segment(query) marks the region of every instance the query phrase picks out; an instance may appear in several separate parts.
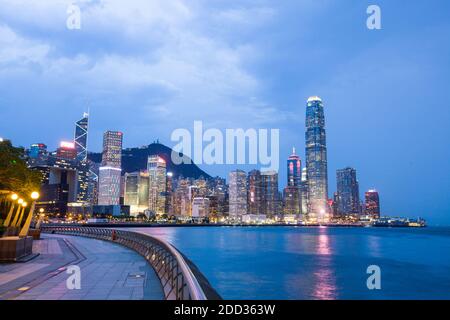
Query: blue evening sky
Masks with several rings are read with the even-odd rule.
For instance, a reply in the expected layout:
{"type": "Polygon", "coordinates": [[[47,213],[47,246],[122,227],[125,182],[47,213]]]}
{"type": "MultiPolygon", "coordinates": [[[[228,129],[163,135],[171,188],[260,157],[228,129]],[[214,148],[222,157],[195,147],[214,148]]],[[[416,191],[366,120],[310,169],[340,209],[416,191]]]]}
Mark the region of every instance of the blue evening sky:
{"type": "MultiPolygon", "coordinates": [[[[335,189],[335,169],[351,166],[357,169],[362,194],[369,188],[379,189],[383,213],[390,215],[424,216],[433,224],[450,224],[450,142],[450,2],[446,0],[343,0],[249,1],[111,0],[60,0],[38,1],[0,0],[0,136],[11,139],[14,144],[26,146],[41,141],[54,150],[60,140],[73,138],[73,122],[90,106],[91,120],[89,150],[101,151],[102,131],[110,129],[125,132],[125,147],[146,145],[156,139],[172,147],[170,136],[175,128],[192,129],[194,120],[202,120],[205,126],[217,128],[280,128],[280,189],[286,184],[285,159],[295,145],[303,161],[305,104],[307,96],[320,95],[324,101],[327,126],[330,186],[330,197],[335,189]],[[368,30],[366,9],[369,4],[380,5],[382,14],[382,30],[368,30]],[[71,2],[81,7],[81,30],[66,29],[67,9],[71,2]]],[[[202,166],[209,174],[227,176],[230,166],[202,166]]]]}

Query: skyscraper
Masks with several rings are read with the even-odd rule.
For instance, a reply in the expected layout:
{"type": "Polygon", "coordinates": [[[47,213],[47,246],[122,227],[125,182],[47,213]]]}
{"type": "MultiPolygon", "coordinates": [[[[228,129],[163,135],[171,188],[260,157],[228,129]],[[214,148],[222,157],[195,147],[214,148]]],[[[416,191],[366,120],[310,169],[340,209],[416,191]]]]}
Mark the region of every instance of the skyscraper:
{"type": "Polygon", "coordinates": [[[287,173],[288,181],[287,186],[284,190],[284,213],[292,215],[293,214],[301,214],[302,209],[301,205],[302,201],[301,194],[301,177],[302,173],[300,156],[296,155],[295,148],[293,148],[293,154],[288,158],[287,165],[287,173]]]}
{"type": "Polygon", "coordinates": [[[103,144],[102,166],[109,166],[117,168],[121,167],[122,146],[123,140],[123,133],[114,131],[108,131],[104,133],[103,144]]]}
{"type": "Polygon", "coordinates": [[[236,219],[240,219],[243,215],[247,214],[247,177],[245,172],[241,170],[236,170],[229,173],[229,216],[236,219]]]}
{"type": "Polygon", "coordinates": [[[275,171],[261,171],[262,189],[262,213],[269,217],[272,217],[280,212],[281,203],[280,202],[280,195],[278,185],[278,173],[275,171]]]}
{"type": "Polygon", "coordinates": [[[124,187],[124,205],[130,206],[130,215],[136,216],[140,213],[144,213],[145,210],[148,209],[149,179],[149,174],[145,171],[140,171],[142,172],[126,173],[124,179],[125,180],[124,187]]]}
{"type": "Polygon", "coordinates": [[[328,188],[327,163],[327,154],[324,109],[322,101],[319,97],[315,96],[307,99],[306,120],[306,131],[305,135],[306,151],[306,162],[308,185],[308,192],[309,210],[308,214],[313,218],[317,218],[321,220],[325,218],[327,212],[328,188]]]}
{"type": "Polygon", "coordinates": [[[252,214],[254,215],[258,214],[262,214],[262,185],[261,172],[258,170],[251,170],[248,175],[248,214],[252,214]]]}
{"type": "Polygon", "coordinates": [[[75,123],[75,130],[74,141],[77,154],[77,160],[81,162],[86,162],[87,160],[87,153],[88,131],[88,119],[89,115],[86,113],[84,113],[82,119],[81,119],[75,123]]]}
{"type": "Polygon", "coordinates": [[[167,180],[166,161],[162,158],[158,156],[149,156],[148,159],[148,165],[147,165],[149,177],[149,210],[153,212],[158,215],[162,215],[166,213],[166,192],[167,180]]]}
{"type": "Polygon", "coordinates": [[[302,215],[307,215],[308,211],[308,191],[307,174],[307,170],[305,166],[302,170],[301,183],[301,197],[302,215]]]}
{"type": "Polygon", "coordinates": [[[287,162],[288,182],[288,186],[293,187],[299,187],[301,183],[302,174],[301,163],[300,157],[296,154],[296,151],[294,147],[293,149],[293,153],[289,157],[287,162]]]}
{"type": "Polygon", "coordinates": [[[121,177],[121,166],[122,144],[123,134],[120,132],[108,131],[104,133],[103,148],[102,165],[99,169],[99,179],[98,202],[99,205],[120,205],[121,177]]]}
{"type": "Polygon", "coordinates": [[[337,186],[337,211],[338,215],[352,215],[360,213],[359,202],[359,184],[357,180],[356,174],[356,170],[352,168],[348,167],[343,169],[337,170],[336,176],[337,186]]]}
{"type": "Polygon", "coordinates": [[[380,216],[380,206],[379,193],[375,190],[368,190],[365,194],[365,214],[370,216],[373,218],[379,218],[380,216]]]}
{"type": "Polygon", "coordinates": [[[89,116],[86,112],[81,119],[75,123],[75,127],[74,142],[76,154],[76,159],[78,162],[78,184],[77,201],[82,202],[86,202],[91,200],[89,194],[90,173],[89,166],[87,159],[88,128],[88,118],[89,116]]]}

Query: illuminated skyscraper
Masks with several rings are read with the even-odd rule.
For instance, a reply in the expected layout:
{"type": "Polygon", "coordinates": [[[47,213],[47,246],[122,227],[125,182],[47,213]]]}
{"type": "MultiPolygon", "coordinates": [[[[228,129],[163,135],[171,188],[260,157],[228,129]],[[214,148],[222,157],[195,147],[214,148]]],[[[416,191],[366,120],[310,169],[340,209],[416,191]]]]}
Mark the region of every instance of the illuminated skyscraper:
{"type": "Polygon", "coordinates": [[[288,186],[293,187],[299,187],[301,183],[301,174],[302,176],[301,162],[300,158],[296,153],[295,147],[294,149],[293,147],[293,152],[291,156],[288,159],[287,163],[288,181],[288,186]]]}
{"type": "Polygon", "coordinates": [[[74,143],[76,154],[76,158],[78,162],[78,184],[77,201],[82,202],[86,202],[91,200],[89,194],[90,173],[89,166],[87,159],[88,128],[88,119],[89,115],[86,113],[84,113],[82,119],[81,119],[75,123],[74,143]]]}
{"type": "Polygon", "coordinates": [[[87,160],[87,153],[88,131],[88,117],[89,117],[87,113],[83,113],[83,118],[76,122],[75,125],[75,130],[74,141],[77,154],[77,160],[81,162],[86,162],[87,160]]]}
{"type": "Polygon", "coordinates": [[[301,194],[301,177],[302,173],[300,157],[296,153],[294,147],[292,155],[288,158],[287,165],[287,170],[288,182],[287,186],[284,190],[284,213],[292,215],[292,214],[296,215],[301,214],[302,209],[301,205],[302,201],[301,194]]]}
{"type": "Polygon", "coordinates": [[[104,132],[103,145],[102,166],[109,166],[117,168],[121,168],[122,145],[123,141],[123,136],[122,132],[110,131],[104,132]]]}
{"type": "Polygon", "coordinates": [[[359,186],[356,175],[356,170],[348,167],[343,169],[337,170],[336,176],[337,186],[337,211],[338,215],[354,215],[360,213],[359,202],[359,186]]]}
{"type": "Polygon", "coordinates": [[[107,131],[104,135],[102,165],[99,169],[99,179],[98,202],[99,205],[120,205],[121,177],[121,166],[122,144],[123,134],[120,132],[107,131]]]}
{"type": "Polygon", "coordinates": [[[318,96],[311,97],[307,100],[306,119],[306,131],[305,135],[306,149],[306,162],[308,186],[309,215],[313,218],[317,218],[321,220],[325,218],[327,212],[328,188],[327,163],[327,154],[324,109],[322,101],[318,96]]]}
{"type": "Polygon", "coordinates": [[[167,179],[166,163],[164,159],[158,156],[149,156],[148,161],[149,187],[149,210],[153,212],[158,215],[166,214],[166,188],[167,184],[166,177],[167,179]]]}
{"type": "Polygon", "coordinates": [[[380,216],[380,204],[379,195],[377,191],[375,190],[368,190],[365,194],[365,214],[370,216],[374,218],[379,218],[380,216]]]}
{"type": "Polygon", "coordinates": [[[247,177],[245,172],[241,170],[236,170],[229,173],[229,216],[236,219],[240,219],[243,215],[247,214],[247,177]]]}

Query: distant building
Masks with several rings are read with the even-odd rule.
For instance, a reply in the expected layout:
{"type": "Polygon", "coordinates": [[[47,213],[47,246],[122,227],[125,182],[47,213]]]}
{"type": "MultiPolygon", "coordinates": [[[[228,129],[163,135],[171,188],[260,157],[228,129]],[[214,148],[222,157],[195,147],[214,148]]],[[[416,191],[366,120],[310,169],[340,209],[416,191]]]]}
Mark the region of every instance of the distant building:
{"type": "Polygon", "coordinates": [[[120,205],[121,177],[121,160],[123,136],[122,132],[108,131],[104,133],[103,148],[102,165],[99,169],[99,171],[98,205],[120,205]]]}
{"type": "Polygon", "coordinates": [[[360,214],[360,210],[359,203],[360,205],[359,192],[359,184],[356,175],[356,170],[352,168],[348,167],[343,169],[337,170],[336,174],[337,188],[337,212],[340,216],[360,214]]]}
{"type": "Polygon", "coordinates": [[[174,214],[180,217],[187,217],[191,215],[190,208],[190,200],[189,195],[190,179],[178,179],[176,184],[176,188],[174,194],[174,201],[173,206],[174,214]]]}
{"type": "Polygon", "coordinates": [[[197,197],[193,199],[192,206],[192,217],[197,218],[208,217],[209,213],[210,200],[207,198],[201,197],[197,197]]]}
{"type": "Polygon", "coordinates": [[[210,198],[210,214],[214,217],[223,217],[228,211],[229,206],[228,199],[228,187],[224,178],[218,177],[214,177],[210,182],[210,193],[207,198],[210,198]]]}
{"type": "Polygon", "coordinates": [[[99,178],[98,201],[98,205],[108,206],[109,205],[120,205],[120,198],[121,176],[121,169],[115,167],[105,166],[99,168],[99,178]]]}
{"type": "Polygon", "coordinates": [[[108,166],[117,168],[121,168],[122,147],[123,139],[123,133],[115,131],[108,131],[104,133],[103,143],[102,166],[108,166]]]}
{"type": "Polygon", "coordinates": [[[40,197],[36,204],[37,209],[42,208],[47,214],[54,215],[58,215],[62,217],[66,215],[68,210],[68,204],[77,201],[77,191],[78,177],[77,164],[76,160],[71,160],[63,158],[49,157],[44,163],[37,165],[32,165],[29,167],[33,170],[39,171],[42,175],[42,182],[40,192],[40,197]]]}
{"type": "Polygon", "coordinates": [[[35,143],[37,144],[32,144],[29,150],[28,155],[30,158],[35,159],[41,158],[47,155],[48,154],[46,145],[42,143],[35,143]]]}
{"type": "Polygon", "coordinates": [[[60,143],[60,147],[57,149],[56,153],[56,157],[62,159],[71,160],[75,160],[77,157],[77,153],[74,142],[68,142],[64,141],[60,143]]]}
{"type": "Polygon", "coordinates": [[[144,213],[144,211],[148,209],[149,199],[149,174],[145,171],[140,171],[142,172],[126,173],[124,177],[124,205],[130,206],[130,213],[132,216],[136,216],[140,213],[144,213]]]}
{"type": "Polygon", "coordinates": [[[375,190],[368,190],[365,194],[365,210],[364,214],[370,216],[375,219],[380,217],[381,209],[380,211],[380,206],[379,193],[375,190]]]}
{"type": "Polygon", "coordinates": [[[89,184],[92,183],[90,176],[90,169],[87,157],[88,130],[88,114],[84,113],[82,118],[78,121],[75,124],[74,142],[76,153],[76,158],[78,162],[79,168],[78,181],[78,185],[77,202],[92,202],[92,196],[89,192],[89,184]]]}
{"type": "Polygon", "coordinates": [[[248,175],[248,197],[247,195],[248,203],[248,214],[257,215],[261,214],[262,210],[262,183],[261,172],[258,170],[251,170],[248,175]]]}
{"type": "Polygon", "coordinates": [[[278,185],[278,173],[275,171],[261,171],[262,185],[262,208],[261,213],[265,215],[269,218],[274,216],[279,213],[280,213],[281,207],[280,195],[278,185]]]}
{"type": "Polygon", "coordinates": [[[309,208],[308,213],[311,218],[315,218],[322,220],[326,217],[328,194],[327,152],[324,109],[322,100],[318,97],[311,97],[307,100],[306,119],[306,131],[305,135],[306,151],[306,162],[308,186],[308,198],[309,208]]]}
{"type": "Polygon", "coordinates": [[[171,172],[167,172],[166,177],[166,205],[165,212],[170,215],[174,215],[174,198],[173,179],[173,173],[171,172]]]}
{"type": "Polygon", "coordinates": [[[166,213],[166,177],[167,173],[166,168],[166,163],[164,159],[158,156],[148,156],[148,166],[147,166],[149,177],[149,210],[153,212],[158,215],[162,215],[166,213]]]}
{"type": "Polygon", "coordinates": [[[284,213],[290,215],[300,215],[302,212],[302,196],[301,192],[302,176],[301,162],[300,158],[296,153],[294,147],[292,155],[288,158],[287,165],[287,175],[288,179],[287,186],[284,190],[283,198],[284,200],[284,213]]]}
{"type": "Polygon", "coordinates": [[[301,198],[302,214],[303,216],[307,216],[308,212],[308,188],[307,175],[307,171],[306,167],[302,169],[301,186],[301,198]]]}
{"type": "Polygon", "coordinates": [[[88,120],[89,115],[86,113],[84,113],[82,118],[75,123],[75,128],[74,141],[77,155],[76,156],[78,161],[83,162],[87,162],[87,154],[88,132],[88,128],[89,118],[88,120]]]}
{"type": "Polygon", "coordinates": [[[229,173],[229,217],[241,219],[243,215],[247,214],[247,177],[245,172],[241,170],[236,170],[229,173]]]}

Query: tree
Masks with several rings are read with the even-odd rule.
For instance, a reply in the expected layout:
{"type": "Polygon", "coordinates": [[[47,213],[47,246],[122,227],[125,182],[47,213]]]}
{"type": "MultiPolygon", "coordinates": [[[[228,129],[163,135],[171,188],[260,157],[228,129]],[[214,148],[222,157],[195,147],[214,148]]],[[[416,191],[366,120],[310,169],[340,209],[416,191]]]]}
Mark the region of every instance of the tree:
{"type": "Polygon", "coordinates": [[[0,191],[5,192],[15,192],[27,199],[33,191],[39,190],[42,177],[40,173],[29,169],[24,159],[24,148],[17,148],[12,146],[11,142],[6,140],[7,141],[0,142],[0,191]]]}

